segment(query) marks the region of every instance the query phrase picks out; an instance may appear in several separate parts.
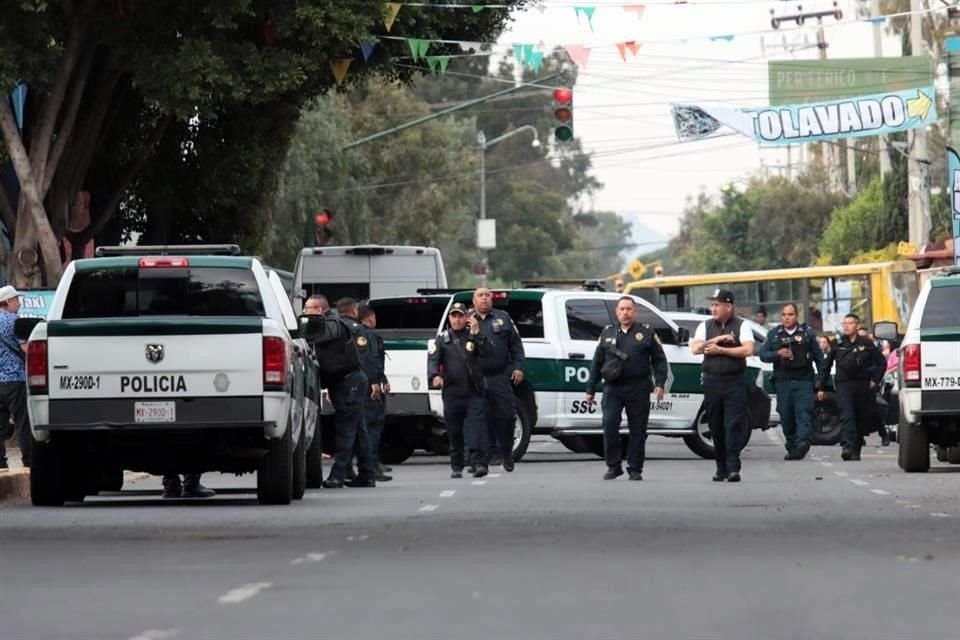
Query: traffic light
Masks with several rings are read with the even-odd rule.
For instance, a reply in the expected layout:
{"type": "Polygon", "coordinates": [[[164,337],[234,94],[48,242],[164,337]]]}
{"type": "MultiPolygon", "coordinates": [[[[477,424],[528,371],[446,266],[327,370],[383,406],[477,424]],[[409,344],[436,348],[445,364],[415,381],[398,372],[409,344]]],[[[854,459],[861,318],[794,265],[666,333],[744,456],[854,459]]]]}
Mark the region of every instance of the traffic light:
{"type": "Polygon", "coordinates": [[[317,246],[324,246],[329,244],[332,238],[333,233],[329,226],[332,222],[334,215],[332,211],[328,209],[324,209],[314,217],[315,227],[315,241],[317,246]]]}
{"type": "Polygon", "coordinates": [[[554,121],[553,126],[555,139],[559,142],[567,142],[573,138],[573,96],[572,89],[564,87],[555,88],[552,94],[552,108],[554,121]]]}

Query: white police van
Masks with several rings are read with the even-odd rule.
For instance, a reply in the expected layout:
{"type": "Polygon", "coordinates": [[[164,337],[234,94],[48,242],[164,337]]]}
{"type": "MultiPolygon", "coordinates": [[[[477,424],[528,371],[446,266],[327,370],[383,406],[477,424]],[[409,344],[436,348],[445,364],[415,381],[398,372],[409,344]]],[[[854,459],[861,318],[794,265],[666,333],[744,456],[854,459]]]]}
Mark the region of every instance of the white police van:
{"type": "MultiPolygon", "coordinates": [[[[514,388],[517,413],[514,444],[514,458],[519,461],[525,453],[532,434],[550,434],[574,452],[603,454],[600,400],[602,389],[593,403],[585,401],[585,388],[598,339],[604,327],[616,322],[615,307],[622,294],[599,291],[524,288],[492,291],[494,306],[510,314],[523,341],[526,357],[524,382],[514,388]]],[[[701,382],[701,358],[689,353],[689,333],[648,302],[632,295],[637,305],[637,322],[648,324],[659,336],[670,366],[664,400],[658,401],[651,395],[648,434],[682,438],[691,451],[705,458],[715,457],[707,425],[702,421],[703,393],[701,382]]],[[[754,428],[767,428],[769,420],[769,406],[765,406],[749,424],[754,428]]],[[[431,408],[435,416],[442,417],[442,399],[439,391],[430,391],[431,408]]],[[[748,366],[746,384],[761,384],[759,365],[748,366]]],[[[454,294],[450,301],[471,304],[472,291],[454,294]]],[[[624,422],[620,432],[625,436],[629,433],[624,422]]],[[[446,313],[438,331],[446,327],[446,313]]]]}

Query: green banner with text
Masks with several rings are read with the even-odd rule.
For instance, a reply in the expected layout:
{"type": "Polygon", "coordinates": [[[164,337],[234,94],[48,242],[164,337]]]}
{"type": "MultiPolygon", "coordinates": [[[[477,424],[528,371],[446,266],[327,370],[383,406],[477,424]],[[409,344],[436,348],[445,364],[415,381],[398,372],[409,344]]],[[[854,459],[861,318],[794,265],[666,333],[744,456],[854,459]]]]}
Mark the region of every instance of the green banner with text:
{"type": "Polygon", "coordinates": [[[908,89],[926,88],[933,84],[933,74],[930,60],[923,56],[892,58],[862,58],[768,62],[769,105],[774,106],[848,99],[866,95],[897,92],[908,89]]]}

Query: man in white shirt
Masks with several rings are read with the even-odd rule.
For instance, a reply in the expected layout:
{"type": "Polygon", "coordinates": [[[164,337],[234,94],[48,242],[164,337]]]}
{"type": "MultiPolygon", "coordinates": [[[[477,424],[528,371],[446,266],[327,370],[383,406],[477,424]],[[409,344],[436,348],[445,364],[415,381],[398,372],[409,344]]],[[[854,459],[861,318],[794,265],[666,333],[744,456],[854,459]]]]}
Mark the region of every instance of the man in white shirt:
{"type": "Polygon", "coordinates": [[[742,434],[747,417],[748,399],[745,377],[747,357],[753,355],[754,341],[750,328],[740,319],[734,316],[734,295],[732,291],[717,289],[710,298],[710,307],[712,320],[703,322],[697,327],[691,346],[691,352],[695,355],[703,354],[703,381],[705,406],[716,455],[717,472],[713,477],[714,481],[740,482],[740,453],[744,441],[742,434]]]}

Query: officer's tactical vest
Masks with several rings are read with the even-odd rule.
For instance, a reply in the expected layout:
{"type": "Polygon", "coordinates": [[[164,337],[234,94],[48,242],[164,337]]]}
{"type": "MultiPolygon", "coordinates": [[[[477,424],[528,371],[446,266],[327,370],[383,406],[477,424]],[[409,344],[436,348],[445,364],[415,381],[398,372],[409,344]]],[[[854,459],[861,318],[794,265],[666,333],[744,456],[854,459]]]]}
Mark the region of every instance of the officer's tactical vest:
{"type": "MultiPolygon", "coordinates": [[[[705,376],[716,377],[727,377],[746,373],[746,359],[724,355],[704,355],[703,366],[703,372],[705,376]]],[[[730,334],[734,340],[733,345],[727,344],[722,346],[742,346],[739,337],[742,321],[738,318],[733,318],[722,328],[712,319],[705,322],[706,332],[706,339],[709,340],[724,334],[730,334]]]]}
{"type": "Polygon", "coordinates": [[[351,372],[359,368],[359,356],[352,332],[340,318],[324,318],[325,332],[318,338],[312,341],[318,360],[322,383],[326,387],[336,384],[351,372]]]}

